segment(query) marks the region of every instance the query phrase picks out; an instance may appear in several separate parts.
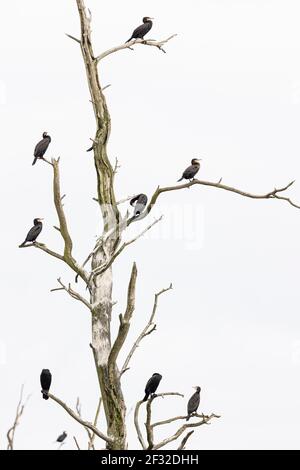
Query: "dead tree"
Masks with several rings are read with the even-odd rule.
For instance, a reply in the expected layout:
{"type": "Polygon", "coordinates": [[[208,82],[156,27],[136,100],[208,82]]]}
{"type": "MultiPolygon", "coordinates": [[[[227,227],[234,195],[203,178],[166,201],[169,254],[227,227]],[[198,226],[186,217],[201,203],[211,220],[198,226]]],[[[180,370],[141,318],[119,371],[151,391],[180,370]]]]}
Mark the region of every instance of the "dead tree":
{"type": "MultiPolygon", "coordinates": [[[[270,190],[261,194],[254,194],[223,184],[220,180],[216,182],[197,180],[170,187],[159,187],[155,190],[145,211],[139,217],[131,217],[121,214],[115,195],[114,178],[118,164],[114,168],[108,156],[107,147],[110,134],[111,122],[109,111],[99,76],[103,59],[114,53],[136,47],[152,46],[165,53],[164,47],[175,35],[159,41],[137,39],[110,49],[98,55],[94,53],[91,34],[91,13],[85,9],[84,0],[76,0],[80,21],[81,34],[78,38],[68,34],[66,35],[76,42],[81,50],[96,123],[96,133],[93,139],[94,164],[97,177],[97,201],[103,222],[103,231],[90,253],[82,264],[75,259],[73,253],[73,239],[70,233],[62,201],[60,182],[59,159],[53,159],[47,162],[51,165],[53,173],[53,189],[54,203],[59,223],[56,229],[60,232],[64,245],[63,253],[57,253],[40,242],[28,245],[41,250],[67,264],[76,275],[76,280],[80,279],[85,284],[89,299],[75,291],[72,286],[58,279],[59,286],[52,291],[61,290],[67,292],[72,298],[81,302],[90,312],[92,328],[91,343],[99,385],[100,394],[107,424],[106,432],[100,431],[95,425],[83,420],[80,416],[54,395],[48,394],[88,431],[91,446],[95,435],[105,441],[107,449],[127,449],[127,438],[125,417],[126,409],[121,383],[122,376],[128,369],[131,358],[140,342],[155,329],[154,317],[159,296],[171,287],[156,294],[152,315],[144,330],[139,334],[122,367],[118,367],[118,356],[126,340],[135,306],[135,296],[137,276],[137,266],[133,264],[128,287],[126,311],[119,316],[119,329],[115,338],[112,337],[111,327],[113,274],[112,269],[113,263],[126,247],[135,241],[161,219],[154,220],[136,238],[122,243],[122,237],[128,226],[148,217],[153,207],[165,193],[195,186],[208,187],[223,191],[228,191],[244,197],[255,199],[281,199],[295,207],[300,208],[283,194],[294,182],[277,189],[270,190]]],[[[199,421],[182,425],[175,434],[155,445],[153,433],[155,427],[185,418],[179,417],[151,424],[151,400],[147,403],[146,444],[138,424],[138,411],[142,402],[137,403],[135,415],[135,423],[139,439],[143,448],[158,449],[179,438],[187,430],[179,448],[183,448],[195,428],[210,421],[217,415],[198,416],[199,421]]]]}

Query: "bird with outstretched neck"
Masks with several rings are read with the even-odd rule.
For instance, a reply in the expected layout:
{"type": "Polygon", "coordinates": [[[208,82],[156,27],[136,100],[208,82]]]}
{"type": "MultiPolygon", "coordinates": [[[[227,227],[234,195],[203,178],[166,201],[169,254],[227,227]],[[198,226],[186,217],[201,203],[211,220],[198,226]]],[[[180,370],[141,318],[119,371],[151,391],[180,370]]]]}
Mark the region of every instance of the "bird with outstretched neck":
{"type": "Polygon", "coordinates": [[[144,39],[144,37],[151,29],[153,24],[152,20],[154,19],[149,17],[144,17],[143,20],[143,24],[137,27],[133,32],[131,36],[126,42],[126,43],[131,41],[133,39],[144,39]]]}
{"type": "Polygon", "coordinates": [[[201,389],[199,386],[195,386],[197,387],[193,387],[197,390],[196,391],[191,397],[188,402],[187,409],[188,417],[187,415],[186,421],[188,421],[192,414],[196,412],[199,406],[200,402],[200,393],[201,389]]]}
{"type": "Polygon", "coordinates": [[[154,373],[150,379],[148,381],[145,388],[145,396],[143,400],[143,401],[147,401],[150,395],[154,395],[162,378],[162,375],[158,373],[154,373]]]}
{"type": "Polygon", "coordinates": [[[18,247],[24,247],[28,241],[29,242],[35,243],[36,239],[41,232],[43,227],[42,220],[44,219],[39,218],[35,218],[33,221],[33,226],[29,231],[24,242],[18,247]]]}
{"type": "Polygon", "coordinates": [[[32,165],[36,165],[35,164],[38,159],[43,159],[44,157],[44,155],[51,141],[51,137],[46,133],[48,132],[44,132],[42,136],[43,138],[42,140],[38,142],[35,148],[34,153],[34,159],[32,165]]]}
{"type": "Polygon", "coordinates": [[[41,392],[43,395],[43,399],[48,400],[49,398],[48,393],[51,385],[52,377],[52,376],[49,369],[43,369],[40,376],[40,383],[42,388],[41,392]]]}
{"type": "Polygon", "coordinates": [[[185,179],[192,181],[199,170],[200,168],[200,160],[202,159],[197,159],[195,158],[191,160],[191,165],[185,169],[185,170],[182,175],[182,177],[177,181],[179,182],[185,179]]]}
{"type": "Polygon", "coordinates": [[[134,217],[136,217],[140,215],[144,210],[147,204],[148,199],[146,195],[141,193],[137,195],[130,200],[130,205],[133,206],[134,206],[134,217]]]}

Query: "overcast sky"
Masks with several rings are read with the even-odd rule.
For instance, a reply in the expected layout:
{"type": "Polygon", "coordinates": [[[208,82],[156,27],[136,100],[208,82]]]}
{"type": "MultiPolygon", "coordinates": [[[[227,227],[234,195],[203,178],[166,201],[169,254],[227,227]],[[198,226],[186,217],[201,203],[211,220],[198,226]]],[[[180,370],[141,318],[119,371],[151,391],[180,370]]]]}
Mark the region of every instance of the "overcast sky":
{"type": "MultiPolygon", "coordinates": [[[[123,379],[128,415],[128,434],[131,448],[139,448],[133,428],[133,406],[143,395],[145,383],[154,371],[164,375],[158,391],[180,391],[186,396],[155,401],[154,416],[162,419],[184,413],[194,385],[202,386],[200,412],[221,414],[221,418],[195,432],[188,446],[195,449],[299,449],[300,424],[299,211],[283,201],[247,199],[221,190],[196,186],[190,189],[164,194],[147,220],[163,214],[163,221],[144,238],[131,245],[114,265],[114,333],[119,313],[124,310],[128,278],[133,260],[138,266],[137,301],[131,329],[121,360],[149,317],[154,293],[173,282],[174,290],[162,296],[157,314],[158,331],[145,339],[123,379]]],[[[112,84],[105,92],[113,121],[109,152],[112,162],[117,156],[121,164],[116,180],[117,199],[143,191],[150,196],[158,185],[174,185],[192,157],[202,157],[201,178],[217,182],[221,176],[224,183],[250,192],[264,193],[297,179],[287,194],[300,203],[300,56],[299,1],[286,0],[188,0],[184,2],[133,0],[129,2],[86,0],[93,14],[93,38],[95,54],[125,41],[144,15],[156,18],[149,38],[162,39],[176,32],[178,36],[165,46],[166,55],[154,48],[141,46],[112,55],[100,64],[101,85],[112,84]]],[[[96,196],[95,175],[91,153],[85,153],[96,130],[79,46],[65,36],[65,32],[79,36],[79,23],[75,0],[13,0],[2,2],[0,88],[2,177],[1,182],[1,221],[0,419],[1,448],[5,446],[5,433],[13,421],[21,383],[31,396],[14,441],[17,449],[55,449],[54,439],[65,429],[69,434],[64,449],[74,449],[73,434],[84,448],[87,434],[54,402],[41,400],[39,377],[42,368],[49,368],[53,375],[52,391],[72,407],[80,395],[83,417],[92,421],[99,395],[90,347],[90,317],[85,308],[61,292],[50,293],[60,275],[65,282],[74,282],[74,276],[63,264],[34,249],[18,249],[35,217],[46,218],[40,241],[59,251],[63,244],[53,227],[57,222],[52,200],[51,168],[40,161],[32,168],[33,149],[45,130],[53,137],[47,155],[61,158],[61,184],[77,259],[83,262],[101,231],[100,211],[92,198],[96,196]]],[[[126,237],[144,229],[145,221],[130,228],[126,237]]],[[[174,428],[163,428],[155,438],[166,437],[174,428]]],[[[105,430],[103,414],[98,427],[105,430]]]]}

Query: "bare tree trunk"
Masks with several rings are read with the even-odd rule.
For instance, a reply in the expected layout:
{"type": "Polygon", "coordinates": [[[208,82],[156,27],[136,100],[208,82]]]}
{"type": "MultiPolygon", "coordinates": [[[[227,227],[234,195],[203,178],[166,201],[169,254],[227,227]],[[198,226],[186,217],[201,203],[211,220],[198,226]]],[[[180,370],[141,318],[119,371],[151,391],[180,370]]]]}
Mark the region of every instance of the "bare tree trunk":
{"type": "MultiPolygon", "coordinates": [[[[109,358],[111,347],[110,327],[112,306],[112,290],[113,284],[111,267],[93,280],[91,289],[92,321],[92,346],[106,419],[108,436],[114,437],[114,449],[127,449],[125,419],[126,411],[125,404],[120,384],[120,375],[117,369],[109,370],[109,358]]],[[[88,83],[96,121],[97,128],[93,146],[95,168],[96,166],[98,200],[102,213],[104,229],[104,235],[118,225],[120,217],[115,198],[113,183],[114,173],[107,154],[107,144],[110,133],[110,117],[105,98],[100,85],[97,62],[92,49],[90,23],[91,19],[86,12],[83,0],[77,0],[77,4],[81,23],[81,48],[86,70],[88,83]]],[[[92,270],[98,268],[110,259],[119,241],[118,235],[111,237],[106,237],[92,257],[92,270]]]]}

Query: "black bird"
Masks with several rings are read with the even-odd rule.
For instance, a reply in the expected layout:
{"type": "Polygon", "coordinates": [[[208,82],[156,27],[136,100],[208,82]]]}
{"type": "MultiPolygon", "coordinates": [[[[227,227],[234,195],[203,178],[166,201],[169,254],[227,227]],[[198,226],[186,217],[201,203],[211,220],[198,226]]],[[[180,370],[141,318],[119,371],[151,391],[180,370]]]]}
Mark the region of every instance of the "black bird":
{"type": "Polygon", "coordinates": [[[200,402],[200,393],[201,389],[198,385],[197,387],[193,387],[197,390],[196,391],[191,397],[188,402],[187,409],[188,417],[187,415],[186,421],[188,421],[192,414],[196,412],[199,406],[200,402]]]}
{"type": "Polygon", "coordinates": [[[64,432],[60,435],[58,437],[56,440],[56,442],[62,443],[65,439],[66,439],[67,435],[66,431],[62,431],[64,432]]]}
{"type": "Polygon", "coordinates": [[[179,182],[183,180],[184,179],[193,180],[197,172],[199,171],[200,167],[200,160],[202,159],[197,159],[195,158],[191,160],[191,165],[187,168],[185,170],[182,175],[182,177],[177,181],[179,182]]]}
{"type": "Polygon", "coordinates": [[[136,205],[135,206],[134,211],[134,215],[135,217],[140,215],[146,207],[148,199],[146,195],[144,194],[140,194],[131,199],[130,204],[132,206],[136,205]]]}
{"type": "Polygon", "coordinates": [[[40,381],[42,389],[43,399],[48,400],[48,393],[50,388],[52,377],[51,373],[50,373],[49,369],[43,369],[40,376],[40,381]]]}
{"type": "Polygon", "coordinates": [[[33,242],[33,244],[40,233],[41,233],[43,225],[42,222],[43,219],[39,218],[35,218],[33,222],[34,226],[30,229],[27,235],[25,241],[18,247],[24,247],[27,242],[33,242]]]}
{"type": "Polygon", "coordinates": [[[36,146],[34,152],[34,159],[32,165],[33,165],[36,163],[37,159],[43,159],[45,153],[51,141],[51,137],[45,132],[43,133],[43,138],[36,146]]]}
{"type": "Polygon", "coordinates": [[[143,400],[143,401],[147,401],[147,400],[149,396],[154,394],[157,389],[162,377],[163,376],[158,373],[154,373],[150,379],[148,381],[145,388],[145,396],[143,400]]]}
{"type": "Polygon", "coordinates": [[[152,22],[153,18],[148,17],[144,17],[143,20],[143,24],[136,28],[133,32],[131,36],[126,42],[128,42],[132,40],[133,39],[144,39],[144,37],[151,29],[153,24],[152,22]]]}

